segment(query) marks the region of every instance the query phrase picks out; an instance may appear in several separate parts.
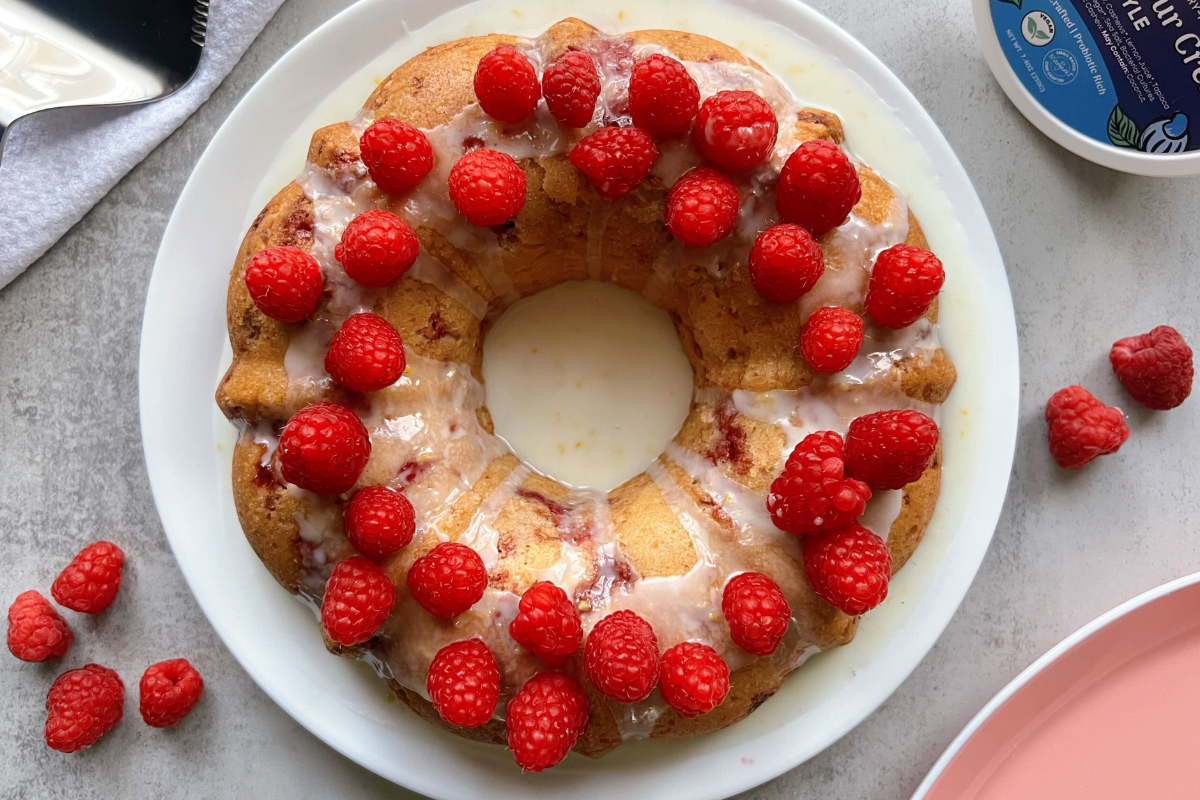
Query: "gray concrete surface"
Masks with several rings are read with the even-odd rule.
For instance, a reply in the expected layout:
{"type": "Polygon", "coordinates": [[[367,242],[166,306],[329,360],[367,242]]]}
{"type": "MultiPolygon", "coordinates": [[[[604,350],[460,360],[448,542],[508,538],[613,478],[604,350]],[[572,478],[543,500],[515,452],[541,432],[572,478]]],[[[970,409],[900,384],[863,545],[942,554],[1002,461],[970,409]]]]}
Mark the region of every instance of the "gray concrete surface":
{"type": "MultiPolygon", "coordinates": [[[[0,798],[257,797],[261,798],[392,797],[406,795],[334,753],[288,718],[237,666],[195,605],[167,546],[150,497],[138,433],[136,364],[142,305],[157,245],[176,197],[205,145],[239,98],[280,55],[347,0],[289,0],[213,98],[129,176],[35,266],[0,293],[0,578],[3,604],[28,587],[44,589],[81,544],[103,535],[119,542],[129,554],[124,586],[114,608],[97,620],[70,617],[80,639],[61,665],[28,665],[0,657],[0,798]],[[181,654],[191,658],[208,681],[205,698],[185,724],[167,733],[146,728],[134,715],[87,753],[64,757],[41,745],[44,693],[57,671],[94,660],[119,668],[131,688],[147,663],[181,654]]],[[[1200,343],[1200,287],[1195,276],[1195,220],[1200,218],[1200,183],[1127,177],[1091,165],[1054,146],[1014,112],[981,61],[966,0],[941,0],[913,5],[815,0],[811,3],[857,36],[900,76],[939,123],[978,187],[1004,253],[1020,326],[1022,382],[1020,439],[1008,501],[991,549],[964,603],[936,647],[890,700],[853,732],[809,763],[745,795],[749,798],[907,798],[953,736],[994,693],[1032,660],[1081,624],[1134,595],[1200,567],[1193,454],[1200,450],[1199,399],[1170,414],[1131,411],[1132,438],[1121,452],[1076,475],[1055,469],[1045,449],[1041,412],[1045,397],[1062,385],[1081,380],[1104,398],[1128,405],[1106,364],[1107,346],[1116,338],[1168,321],[1200,343]]]]}

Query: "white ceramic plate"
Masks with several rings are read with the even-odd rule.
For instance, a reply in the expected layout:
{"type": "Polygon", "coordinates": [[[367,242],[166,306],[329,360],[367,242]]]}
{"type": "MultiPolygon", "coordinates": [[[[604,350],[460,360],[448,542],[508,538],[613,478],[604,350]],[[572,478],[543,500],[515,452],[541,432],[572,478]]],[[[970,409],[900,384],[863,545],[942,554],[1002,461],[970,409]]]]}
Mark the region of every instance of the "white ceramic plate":
{"type": "Polygon", "coordinates": [[[491,796],[606,798],[616,795],[705,800],[748,789],[805,761],[841,737],[880,705],[912,671],[946,626],[976,573],[998,519],[1011,467],[1017,424],[1018,364],[1014,314],[1001,257],[978,197],[946,141],[912,95],[873,55],[825,18],[793,0],[760,0],[748,8],[711,0],[660,0],[628,6],[597,0],[488,0],[468,6],[451,0],[364,0],[323,25],[280,60],[244,98],[212,140],[184,189],[161,245],[148,293],[140,357],[141,419],[148,473],[164,528],[191,589],[228,648],[266,692],[304,726],[345,755],[386,778],[439,799],[491,796]],[[903,190],[948,270],[941,301],[942,339],[959,368],[959,384],[942,412],[945,466],[942,497],[921,549],[893,581],[888,601],[867,616],[854,643],[814,658],[747,720],[717,734],[693,740],[639,742],[595,762],[575,755],[545,774],[521,774],[502,748],[472,743],[439,731],[387,698],[387,688],[363,666],[325,653],[313,614],[277,586],[246,544],[234,513],[229,478],[232,429],[216,412],[212,394],[228,357],[224,313],[228,270],[244,230],[265,199],[300,169],[307,135],[317,125],[348,117],[385,73],[427,44],[494,30],[532,34],[571,14],[611,31],[663,26],[705,33],[735,45],[775,71],[807,100],[843,114],[851,149],[903,190]]]}

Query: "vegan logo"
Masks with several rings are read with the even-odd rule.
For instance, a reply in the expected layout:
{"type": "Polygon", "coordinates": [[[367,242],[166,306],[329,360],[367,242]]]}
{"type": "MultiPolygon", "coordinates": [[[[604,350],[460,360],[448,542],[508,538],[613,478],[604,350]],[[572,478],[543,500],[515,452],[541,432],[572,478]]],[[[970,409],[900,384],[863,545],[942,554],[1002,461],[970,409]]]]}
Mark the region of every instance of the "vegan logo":
{"type": "Polygon", "coordinates": [[[1187,116],[1180,112],[1168,117],[1158,118],[1140,130],[1135,122],[1117,105],[1111,113],[1107,125],[1107,132],[1110,142],[1117,146],[1152,153],[1168,154],[1181,152],[1186,149],[1189,141],[1188,130],[1189,121],[1187,116]]]}
{"type": "Polygon", "coordinates": [[[1024,38],[1027,42],[1037,47],[1045,46],[1053,39],[1055,30],[1054,22],[1050,16],[1041,11],[1031,11],[1023,17],[1021,31],[1024,38]]]}

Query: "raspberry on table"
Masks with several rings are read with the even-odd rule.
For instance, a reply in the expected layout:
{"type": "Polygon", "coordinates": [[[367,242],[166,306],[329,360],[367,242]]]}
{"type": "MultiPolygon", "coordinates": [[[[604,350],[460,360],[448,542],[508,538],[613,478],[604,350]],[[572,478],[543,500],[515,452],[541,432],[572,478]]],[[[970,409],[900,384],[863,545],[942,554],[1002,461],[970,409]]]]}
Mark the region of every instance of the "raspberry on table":
{"type": "Polygon", "coordinates": [[[396,596],[395,587],[379,565],[360,556],[352,556],[335,565],[327,582],[321,606],[321,622],[326,633],[332,641],[345,646],[352,646],[366,641],[374,636],[392,611],[396,596]]]}
{"type": "Polygon", "coordinates": [[[383,559],[393,554],[411,542],[415,532],[415,513],[411,502],[401,493],[384,486],[367,486],[355,493],[347,507],[343,517],[343,529],[350,543],[362,554],[373,559],[383,559]]]}
{"type": "Polygon", "coordinates": [[[863,513],[872,492],[866,483],[846,476],[842,437],[835,432],[823,431],[810,434],[797,444],[789,456],[782,472],[772,483],[767,498],[767,508],[775,525],[782,530],[798,535],[815,534],[850,524],[863,513]]]}
{"type": "Polygon", "coordinates": [[[357,392],[374,392],[390,386],[399,380],[407,364],[401,339],[395,328],[386,320],[372,313],[362,312],[348,317],[333,337],[324,361],[325,370],[338,384],[357,392]]]}
{"type": "Polygon", "coordinates": [[[7,646],[11,653],[20,660],[31,662],[39,662],[62,656],[72,643],[73,635],[66,623],[51,604],[38,591],[30,590],[19,594],[8,610],[7,646]]]}
{"type": "Polygon", "coordinates": [[[120,587],[124,554],[118,546],[110,542],[101,540],[85,546],[55,579],[51,587],[51,593],[55,601],[65,607],[75,611],[94,615],[103,612],[114,600],[120,587]]]}
{"type": "Polygon", "coordinates": [[[803,538],[802,544],[805,573],[814,593],[847,615],[858,616],[875,607],[886,598],[892,567],[890,552],[881,537],[855,522],[845,527],[815,536],[803,538]]]}
{"type": "Polygon", "coordinates": [[[779,176],[776,201],[777,209],[785,221],[801,225],[818,236],[840,225],[861,198],[861,186],[855,169],[838,145],[826,140],[810,140],[801,144],[786,160],[779,176]]]}
{"type": "Polygon", "coordinates": [[[730,689],[728,665],[711,646],[693,641],[685,641],[666,650],[662,655],[662,668],[660,687],[664,701],[681,715],[690,718],[709,712],[723,702],[730,689]]]}
{"type": "Polygon", "coordinates": [[[47,717],[44,730],[44,738],[49,747],[60,752],[69,753],[88,747],[119,722],[123,715],[124,686],[116,671],[97,664],[88,664],[81,668],[68,671],[59,676],[50,687],[46,701],[47,717]]]}
{"type": "Polygon", "coordinates": [[[699,90],[695,81],[681,62],[662,54],[654,54],[635,63],[629,81],[629,111],[635,126],[642,128],[655,137],[686,133],[699,108],[699,90]]]}
{"type": "Polygon", "coordinates": [[[334,255],[350,278],[361,285],[373,288],[383,288],[389,286],[405,274],[419,256],[419,241],[409,226],[397,215],[387,210],[374,209],[357,216],[346,226],[334,251],[334,255]]]}
{"type": "Polygon", "coordinates": [[[884,250],[877,257],[872,270],[864,303],[867,315],[878,324],[891,329],[900,329],[912,324],[924,315],[942,288],[945,276],[942,262],[929,250],[899,243],[884,250]]]}
{"type": "Polygon", "coordinates": [[[668,192],[666,199],[665,221],[673,236],[686,247],[705,247],[725,238],[732,232],[737,219],[740,197],[736,187],[728,177],[711,168],[701,167],[691,170],[678,179],[668,192]]]}
{"type": "Polygon", "coordinates": [[[425,134],[413,125],[396,119],[387,118],[376,121],[365,130],[359,141],[361,157],[372,179],[382,191],[392,194],[400,194],[416,186],[432,169],[434,160],[431,144],[425,134]]]}
{"type": "Polygon", "coordinates": [[[799,225],[784,223],[772,226],[758,235],[749,253],[748,268],[751,283],[757,292],[772,302],[790,304],[812,289],[823,274],[825,269],[822,250],[807,230],[799,225]]]}
{"type": "Polygon", "coordinates": [[[523,770],[538,772],[553,766],[563,759],[586,729],[588,720],[588,706],[586,697],[573,679],[559,672],[550,671],[540,673],[529,679],[509,702],[506,711],[506,739],[517,763],[523,770]]]}
{"type": "Polygon", "coordinates": [[[485,54],[478,63],[474,76],[474,91],[482,109],[490,116],[502,122],[513,124],[522,122],[534,111],[541,96],[541,91],[536,72],[530,60],[511,45],[502,44],[485,54]]]}
{"type": "Polygon", "coordinates": [[[915,410],[886,410],[858,417],[851,422],[845,440],[846,473],[863,481],[875,491],[899,489],[919,479],[932,461],[939,441],[939,432],[936,422],[925,414],[915,410]]]}
{"type": "Polygon", "coordinates": [[[1050,452],[1060,467],[1078,470],[1099,456],[1116,452],[1129,436],[1130,432],[1120,409],[1106,406],[1081,386],[1073,385],[1055,392],[1046,404],[1045,419],[1048,425],[1048,438],[1050,452]]]}
{"type": "Polygon", "coordinates": [[[322,402],[306,406],[292,416],[281,433],[277,452],[283,479],[307,491],[327,495],[341,494],[352,488],[368,462],[371,450],[371,441],[365,426],[352,410],[334,403],[322,402]]]}
{"type": "Polygon", "coordinates": [[[752,655],[763,657],[771,655],[778,647],[789,627],[791,616],[790,607],[778,585],[767,576],[756,572],[744,572],[733,577],[725,585],[722,596],[722,611],[728,625],[733,642],[752,655]]]}
{"type": "Polygon", "coordinates": [[[774,111],[765,100],[753,92],[740,90],[725,90],[712,95],[700,106],[693,129],[693,139],[700,153],[719,168],[736,173],[746,172],[764,162],[774,147],[778,131],[778,124],[774,111]]]}
{"type": "Polygon", "coordinates": [[[524,592],[519,602],[519,612],[509,625],[509,633],[516,642],[551,664],[558,664],[578,649],[583,639],[582,624],[578,611],[563,589],[548,581],[539,581],[524,592]]]}
{"type": "Polygon", "coordinates": [[[1162,325],[1145,334],[1123,338],[1114,343],[1110,351],[1110,362],[1117,378],[1133,398],[1152,410],[1168,410],[1179,406],[1190,394],[1194,375],[1193,352],[1179,332],[1170,326],[1162,325]]]}
{"type": "Polygon", "coordinates": [[[480,638],[472,638],[445,645],[435,655],[427,672],[426,687],[432,704],[445,722],[462,727],[475,728],[487,723],[493,717],[498,700],[500,676],[495,658],[480,638]]]}
{"type": "Polygon", "coordinates": [[[590,682],[606,697],[617,702],[630,703],[645,700],[658,684],[660,675],[660,659],[657,639],[650,624],[632,610],[622,609],[607,615],[596,624],[588,635],[584,651],[584,668],[590,682]]]}
{"type": "Polygon", "coordinates": [[[542,91],[551,115],[562,124],[569,127],[580,128],[587,126],[592,120],[596,101],[601,92],[601,85],[595,63],[591,56],[582,51],[573,50],[566,53],[544,69],[542,77],[542,91]]]}
{"type": "Polygon", "coordinates": [[[610,126],[599,129],[580,140],[570,151],[570,160],[588,179],[605,201],[612,201],[619,199],[638,187],[649,174],[659,152],[650,134],[639,128],[610,126]]]}
{"type": "Polygon", "coordinates": [[[323,288],[323,278],[319,265],[311,255],[294,246],[265,247],[247,261],[243,274],[243,280],[253,303],[264,315],[285,323],[294,323],[308,319],[317,309],[323,288]]]}
{"type": "Polygon", "coordinates": [[[862,318],[849,309],[831,306],[819,308],[812,313],[802,326],[799,338],[799,349],[802,357],[815,372],[829,374],[840,372],[850,366],[857,356],[863,342],[864,324],[862,318]]]}
{"type": "Polygon", "coordinates": [[[455,207],[470,224],[483,227],[502,225],[515,218],[523,206],[526,198],[526,178],[519,165],[509,156],[494,150],[482,148],[466,154],[451,169],[448,180],[449,195],[455,207]]]}
{"type": "Polygon", "coordinates": [[[161,728],[174,726],[187,715],[200,698],[204,685],[201,675],[186,659],[178,658],[159,662],[148,667],[143,674],[139,683],[139,711],[146,724],[152,727],[161,728]]]}
{"type": "Polygon", "coordinates": [[[408,573],[407,580],[409,591],[418,604],[435,616],[453,618],[467,611],[482,598],[487,585],[486,569],[480,556],[468,546],[453,542],[441,542],[414,562],[408,573]]]}

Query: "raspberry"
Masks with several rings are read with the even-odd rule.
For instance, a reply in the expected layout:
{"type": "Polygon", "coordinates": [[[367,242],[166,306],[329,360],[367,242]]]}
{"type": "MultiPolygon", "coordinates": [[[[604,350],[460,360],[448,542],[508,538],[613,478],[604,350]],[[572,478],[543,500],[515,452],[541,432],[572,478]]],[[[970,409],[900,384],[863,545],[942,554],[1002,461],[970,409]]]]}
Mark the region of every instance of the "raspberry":
{"type": "Polygon", "coordinates": [[[1119,381],[1136,400],[1152,410],[1167,410],[1179,406],[1190,394],[1194,371],[1192,350],[1174,328],[1164,325],[1155,328],[1146,334],[1124,338],[1114,343],[1110,352],[1110,362],[1119,381]]]}
{"type": "Polygon", "coordinates": [[[628,86],[629,112],[635,126],[645,129],[655,137],[686,133],[699,108],[699,88],[680,61],[660,54],[654,54],[636,63],[632,70],[628,86]]]}
{"type": "Polygon", "coordinates": [[[342,645],[349,646],[365,642],[375,635],[392,610],[395,602],[395,587],[380,566],[360,556],[352,556],[335,565],[327,582],[321,606],[321,620],[323,628],[330,639],[342,645]]]}
{"type": "Polygon", "coordinates": [[[92,745],[121,719],[123,714],[124,690],[123,683],[115,671],[97,664],[88,664],[81,668],[68,671],[59,676],[49,689],[46,702],[47,716],[44,733],[46,744],[54,750],[70,753],[92,745]]]}
{"type": "Polygon", "coordinates": [[[518,164],[508,155],[490,149],[477,149],[463,156],[452,168],[448,180],[449,195],[455,207],[471,225],[487,227],[505,224],[517,216],[524,204],[526,196],[526,178],[518,164]]]}
{"type": "Polygon", "coordinates": [[[450,724],[468,728],[478,727],[488,722],[494,714],[499,694],[499,674],[496,660],[481,639],[473,638],[452,643],[440,649],[434,657],[427,673],[426,684],[430,700],[443,720],[450,724]]]}
{"type": "Polygon", "coordinates": [[[1057,391],[1048,401],[1045,409],[1050,451],[1059,466],[1069,469],[1081,468],[1099,456],[1116,452],[1129,436],[1130,432],[1120,409],[1106,406],[1081,386],[1073,385],[1057,391]]]}
{"type": "Polygon", "coordinates": [[[683,716],[691,718],[712,710],[722,703],[730,688],[728,666],[712,647],[698,642],[686,641],[667,649],[662,656],[661,692],[665,702],[683,716]]]}
{"type": "Polygon", "coordinates": [[[354,412],[347,408],[332,403],[322,402],[306,406],[291,417],[280,435],[278,453],[282,476],[287,482],[318,494],[335,495],[348,491],[354,485],[369,459],[371,443],[367,430],[354,412]]]}
{"type": "Polygon", "coordinates": [[[651,625],[631,610],[618,610],[600,620],[589,633],[584,652],[584,668],[589,680],[604,696],[614,701],[627,703],[645,700],[659,682],[660,664],[658,643],[651,625]]]}
{"type": "Polygon", "coordinates": [[[782,530],[798,535],[818,533],[847,525],[861,515],[871,494],[870,488],[860,480],[844,477],[843,440],[836,432],[825,431],[808,434],[792,451],[781,474],[772,482],[767,499],[767,508],[775,525],[782,530]]]}
{"type": "Polygon", "coordinates": [[[722,611],[729,627],[731,637],[737,645],[747,652],[757,656],[769,656],[775,651],[788,629],[791,617],[789,604],[777,584],[767,576],[756,572],[745,572],[732,577],[724,587],[722,599],[722,611]]]}
{"type": "Polygon", "coordinates": [[[784,220],[803,226],[818,236],[840,225],[861,198],[861,188],[856,171],[841,149],[833,143],[825,140],[811,140],[803,143],[789,156],[781,170],[777,187],[776,207],[784,220]]]}
{"type": "Polygon", "coordinates": [[[697,148],[703,156],[720,168],[736,173],[747,171],[762,163],[774,147],[778,131],[778,123],[773,110],[765,100],[750,91],[728,90],[718,92],[705,100],[699,110],[693,129],[693,137],[697,148]]]}
{"type": "Polygon", "coordinates": [[[812,289],[824,272],[823,252],[808,231],[799,225],[786,223],[773,226],[758,235],[749,253],[748,268],[752,285],[762,296],[775,303],[791,303],[812,289]]]}
{"type": "Polygon", "coordinates": [[[474,77],[474,91],[481,107],[487,114],[500,121],[511,124],[520,123],[533,112],[541,95],[537,74],[530,60],[510,45],[499,45],[482,57],[477,66],[474,77]]]}
{"type": "Polygon", "coordinates": [[[120,587],[124,554],[118,546],[110,542],[101,540],[85,546],[56,578],[51,587],[51,593],[55,601],[65,607],[75,611],[94,615],[102,612],[113,602],[120,587]]]}
{"type": "Polygon", "coordinates": [[[649,134],[640,128],[632,127],[625,128],[610,126],[598,130],[580,140],[570,151],[570,162],[581,170],[605,201],[617,200],[636,188],[647,177],[658,154],[658,150],[649,134]]]}
{"type": "Polygon", "coordinates": [[[361,157],[369,172],[372,179],[382,191],[394,194],[402,193],[417,185],[433,168],[433,152],[430,142],[423,132],[411,124],[395,119],[382,119],[375,122],[366,129],[360,138],[361,157]]]}
{"type": "Polygon", "coordinates": [[[523,770],[538,772],[561,761],[586,729],[588,718],[588,706],[586,697],[573,679],[561,673],[551,671],[539,673],[528,680],[508,704],[506,714],[506,739],[517,763],[523,770]]]}
{"type": "Polygon", "coordinates": [[[944,271],[940,260],[928,250],[899,243],[886,249],[877,256],[870,278],[864,303],[867,315],[876,323],[888,328],[897,329],[911,325],[924,314],[938,294],[944,282],[944,271]]]}
{"type": "Polygon", "coordinates": [[[398,382],[407,364],[400,336],[388,321],[374,314],[365,312],[352,315],[344,321],[332,340],[324,361],[325,369],[334,381],[353,391],[362,392],[377,391],[398,382]]]}
{"type": "Polygon", "coordinates": [[[420,605],[435,616],[452,618],[462,614],[482,598],[487,585],[486,569],[480,556],[468,546],[451,542],[442,542],[414,562],[407,575],[409,592],[420,605]]]}
{"type": "Polygon", "coordinates": [[[180,658],[159,662],[148,667],[141,678],[139,685],[139,709],[144,722],[151,727],[162,728],[173,726],[186,716],[201,696],[204,686],[203,680],[198,671],[185,659],[180,658]]]}
{"type": "Polygon", "coordinates": [[[323,279],[319,265],[313,257],[295,247],[265,247],[246,262],[243,278],[251,299],[259,310],[267,316],[282,322],[293,323],[308,319],[317,309],[323,287],[323,279]]]}
{"type": "Polygon", "coordinates": [[[333,254],[350,278],[361,285],[373,288],[387,287],[400,278],[415,262],[419,254],[419,243],[414,233],[400,217],[386,210],[378,209],[368,211],[356,217],[346,226],[333,254]]]}
{"type": "Polygon", "coordinates": [[[837,307],[823,307],[813,312],[802,326],[799,339],[799,349],[803,358],[815,372],[832,374],[846,369],[856,358],[863,340],[864,323],[861,317],[848,309],[837,307]]]}
{"type": "Polygon", "coordinates": [[[415,513],[412,505],[403,494],[384,486],[369,486],[358,491],[351,500],[344,514],[343,529],[351,544],[360,552],[369,557],[379,559],[386,558],[411,542],[415,532],[415,513]]]}
{"type": "Polygon", "coordinates": [[[886,545],[880,537],[857,523],[852,523],[846,527],[816,536],[806,537],[802,542],[805,573],[812,588],[818,596],[848,615],[857,616],[875,607],[886,598],[892,566],[891,556],[886,545]]]}
{"type": "Polygon", "coordinates": [[[579,648],[583,638],[582,625],[578,611],[562,589],[550,581],[539,581],[524,592],[519,603],[519,612],[509,625],[509,632],[514,640],[549,663],[558,664],[579,648]]]}
{"type": "Polygon", "coordinates": [[[569,51],[543,70],[542,89],[549,111],[556,120],[569,127],[580,128],[589,124],[593,116],[596,100],[601,93],[601,85],[594,61],[588,54],[581,51],[569,51]]]}
{"type": "Polygon", "coordinates": [[[740,199],[737,188],[725,175],[711,168],[701,167],[689,171],[672,186],[666,197],[665,221],[673,236],[687,247],[706,247],[726,237],[732,232],[737,217],[740,199]]]}
{"type": "Polygon", "coordinates": [[[886,410],[858,417],[850,423],[845,439],[845,460],[847,473],[864,482],[875,491],[898,489],[919,479],[932,461],[939,439],[939,430],[934,420],[919,411],[911,410],[886,410]]]}
{"type": "Polygon", "coordinates": [[[48,601],[37,591],[30,590],[19,594],[8,610],[7,646],[11,653],[19,659],[28,662],[39,662],[62,656],[72,643],[73,635],[66,623],[48,601]]]}

